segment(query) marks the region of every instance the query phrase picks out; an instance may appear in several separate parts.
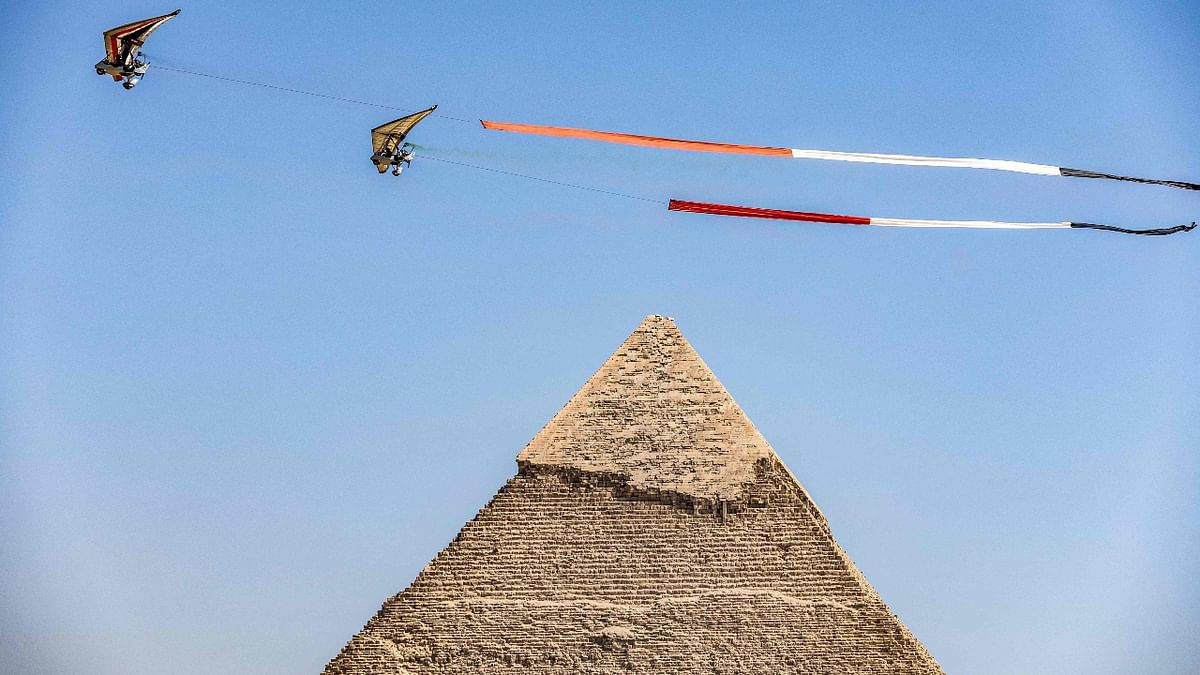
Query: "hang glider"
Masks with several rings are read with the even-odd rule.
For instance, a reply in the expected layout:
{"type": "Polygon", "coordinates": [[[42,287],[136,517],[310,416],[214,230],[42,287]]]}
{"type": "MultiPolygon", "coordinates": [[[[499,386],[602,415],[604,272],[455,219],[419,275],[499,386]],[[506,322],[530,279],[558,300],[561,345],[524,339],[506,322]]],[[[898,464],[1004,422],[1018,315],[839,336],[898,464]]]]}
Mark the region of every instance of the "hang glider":
{"type": "Polygon", "coordinates": [[[142,78],[150,66],[140,49],[152,33],[165,23],[179,14],[182,10],[178,9],[168,14],[133,22],[109,30],[104,33],[106,58],[95,65],[97,75],[110,75],[116,83],[124,80],[123,87],[128,90],[133,88],[142,78]]]}
{"type": "Polygon", "coordinates": [[[412,144],[405,142],[406,137],[413,127],[438,108],[436,104],[428,109],[402,117],[371,129],[373,153],[371,159],[380,174],[384,174],[391,168],[394,176],[399,176],[405,166],[410,166],[415,154],[412,144]]]}
{"type": "Polygon", "coordinates": [[[1109,225],[1078,222],[1017,222],[961,220],[931,220],[867,217],[749,207],[671,199],[667,208],[672,211],[699,213],[714,215],[839,224],[913,228],[1027,229],[1093,229],[1140,235],[1166,235],[1190,231],[1196,227],[1196,223],[1165,228],[1147,229],[1128,229],[1109,225]]]}
{"type": "Polygon", "coordinates": [[[1200,184],[1178,181],[1141,178],[1047,165],[1007,160],[941,157],[813,150],[721,143],[552,126],[480,120],[485,129],[546,136],[576,138],[639,146],[691,151],[768,156],[899,165],[987,169],[1041,175],[1107,179],[1160,185],[1191,190],[1200,190],[1200,184]]]}

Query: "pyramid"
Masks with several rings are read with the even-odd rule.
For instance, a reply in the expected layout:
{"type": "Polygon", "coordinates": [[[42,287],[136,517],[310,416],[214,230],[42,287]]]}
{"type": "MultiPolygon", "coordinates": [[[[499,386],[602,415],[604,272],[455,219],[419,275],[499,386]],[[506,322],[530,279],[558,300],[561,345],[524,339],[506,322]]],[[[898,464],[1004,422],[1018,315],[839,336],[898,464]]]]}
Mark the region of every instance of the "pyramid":
{"type": "Polygon", "coordinates": [[[668,317],[650,316],[637,329],[517,456],[517,473],[403,592],[393,596],[325,668],[326,675],[449,673],[663,673],[942,674],[939,665],[879,597],[832,536],[823,514],[668,317]]]}

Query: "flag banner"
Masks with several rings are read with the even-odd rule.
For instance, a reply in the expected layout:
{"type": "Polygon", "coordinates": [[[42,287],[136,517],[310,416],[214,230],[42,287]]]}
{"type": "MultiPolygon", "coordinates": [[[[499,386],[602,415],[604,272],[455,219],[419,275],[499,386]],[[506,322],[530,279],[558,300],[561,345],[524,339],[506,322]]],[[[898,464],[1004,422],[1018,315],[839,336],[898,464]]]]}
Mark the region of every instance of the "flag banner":
{"type": "Polygon", "coordinates": [[[698,213],[714,215],[865,226],[919,228],[1015,229],[1093,229],[1143,235],[1164,235],[1190,231],[1196,227],[1195,223],[1171,227],[1139,230],[1092,223],[1074,222],[1018,222],[967,220],[942,220],[869,217],[773,209],[671,199],[667,208],[672,211],[698,213]]]}
{"type": "Polygon", "coordinates": [[[1178,181],[1134,177],[1011,160],[831,151],[722,143],[553,126],[480,120],[485,129],[543,136],[575,138],[622,144],[680,150],[734,154],[741,154],[880,164],[995,170],[1040,175],[1092,178],[1152,184],[1191,190],[1200,190],[1200,184],[1178,181]]]}

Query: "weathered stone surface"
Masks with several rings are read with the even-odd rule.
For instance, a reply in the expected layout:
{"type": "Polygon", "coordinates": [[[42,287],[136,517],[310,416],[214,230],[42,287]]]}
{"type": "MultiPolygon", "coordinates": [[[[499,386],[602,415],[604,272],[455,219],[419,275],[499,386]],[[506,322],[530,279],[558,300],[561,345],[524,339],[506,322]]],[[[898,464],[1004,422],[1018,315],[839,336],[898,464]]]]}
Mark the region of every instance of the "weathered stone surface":
{"type": "Polygon", "coordinates": [[[518,472],[407,589],[393,596],[326,668],[327,675],[393,673],[672,673],[941,674],[938,664],[886,606],[834,540],[823,515],[668,318],[650,316],[518,456],[518,472]]]}
{"type": "Polygon", "coordinates": [[[518,465],[542,465],[573,468],[584,472],[620,474],[631,487],[672,491],[704,499],[738,499],[741,487],[754,479],[755,462],[774,456],[771,448],[669,318],[654,316],[647,318],[596,373],[518,455],[518,465]]]}

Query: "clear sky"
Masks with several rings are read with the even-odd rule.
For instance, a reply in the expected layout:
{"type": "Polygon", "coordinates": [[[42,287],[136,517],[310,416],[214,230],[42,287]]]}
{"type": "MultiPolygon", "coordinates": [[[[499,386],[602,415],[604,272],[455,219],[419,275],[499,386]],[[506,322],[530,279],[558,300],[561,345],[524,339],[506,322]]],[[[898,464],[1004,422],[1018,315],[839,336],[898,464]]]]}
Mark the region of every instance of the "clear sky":
{"type": "MultiPolygon", "coordinates": [[[[529,181],[431,160],[431,156],[630,194],[893,217],[1095,221],[1145,228],[1180,224],[1200,215],[1198,195],[1159,187],[1010,174],[691,154],[487,132],[472,123],[430,117],[413,136],[424,154],[400,180],[373,172],[368,131],[397,112],[157,70],[130,93],[94,74],[104,28],[176,8],[143,2],[0,2],[6,73],[0,119],[0,671],[16,673],[316,673],[391,594],[400,591],[515,470],[514,456],[647,313],[670,315],[822,507],[841,543],[889,604],[951,674],[1179,675],[1200,672],[1200,349],[1200,232],[1151,239],[1090,231],[914,231],[750,221],[666,212],[664,205],[529,181]]],[[[437,102],[439,113],[789,147],[1002,158],[1165,178],[1200,181],[1200,4],[1087,2],[682,4],[598,3],[576,10],[559,3],[191,3],[145,50],[160,64],[415,109],[437,102]]]]}

